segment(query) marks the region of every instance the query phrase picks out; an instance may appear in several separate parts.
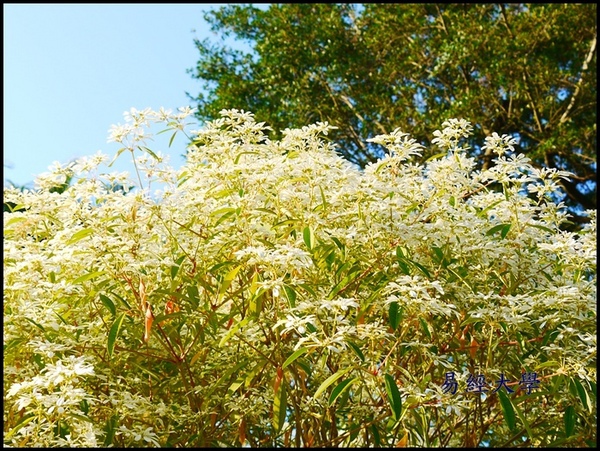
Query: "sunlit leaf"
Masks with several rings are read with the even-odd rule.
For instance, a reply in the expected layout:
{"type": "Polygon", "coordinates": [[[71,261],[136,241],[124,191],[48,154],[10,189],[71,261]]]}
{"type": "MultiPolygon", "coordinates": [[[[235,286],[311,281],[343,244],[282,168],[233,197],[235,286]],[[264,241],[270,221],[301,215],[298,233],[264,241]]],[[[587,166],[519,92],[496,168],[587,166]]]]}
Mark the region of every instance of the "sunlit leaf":
{"type": "Polygon", "coordinates": [[[107,348],[109,357],[112,357],[115,349],[116,343],[123,321],[125,317],[125,313],[121,313],[114,321],[111,327],[108,335],[108,339],[107,348]]]}
{"type": "Polygon", "coordinates": [[[388,400],[390,404],[394,420],[398,421],[401,417],[402,409],[402,402],[400,393],[393,376],[386,373],[384,376],[385,382],[386,392],[388,396],[388,400]]]}

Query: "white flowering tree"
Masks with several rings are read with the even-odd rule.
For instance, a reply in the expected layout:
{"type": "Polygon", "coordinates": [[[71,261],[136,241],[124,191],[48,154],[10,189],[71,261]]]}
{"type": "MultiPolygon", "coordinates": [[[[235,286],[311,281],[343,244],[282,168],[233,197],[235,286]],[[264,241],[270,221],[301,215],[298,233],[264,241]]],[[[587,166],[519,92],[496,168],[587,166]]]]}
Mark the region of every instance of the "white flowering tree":
{"type": "Polygon", "coordinates": [[[590,224],[577,234],[560,230],[566,210],[548,200],[563,172],[534,169],[523,156],[514,154],[511,137],[492,135],[484,144],[498,159],[492,169],[477,172],[463,145],[472,128],[463,120],[449,120],[431,141],[439,153],[422,166],[409,163],[423,148],[399,130],[372,140],[388,147],[390,155],[360,171],[338,156],[326,137],[329,127],[321,123],[284,132],[281,141],[271,142],[251,114],[230,109],[200,131],[191,131],[186,165],[175,171],[161,154],[146,147],[150,124],[160,122],[173,134],[185,130],[189,109],[175,113],[131,110],[124,125],[113,128],[113,139],[134,157],[135,175],[102,172],[106,155],[99,154],[39,176],[36,191],[4,190],[4,203],[13,202],[15,212],[4,212],[4,446],[333,446],[592,446],[596,439],[596,215],[589,210],[590,224]],[[63,193],[51,189],[69,177],[74,181],[63,193]],[[114,185],[136,189],[113,190],[114,185]]]}

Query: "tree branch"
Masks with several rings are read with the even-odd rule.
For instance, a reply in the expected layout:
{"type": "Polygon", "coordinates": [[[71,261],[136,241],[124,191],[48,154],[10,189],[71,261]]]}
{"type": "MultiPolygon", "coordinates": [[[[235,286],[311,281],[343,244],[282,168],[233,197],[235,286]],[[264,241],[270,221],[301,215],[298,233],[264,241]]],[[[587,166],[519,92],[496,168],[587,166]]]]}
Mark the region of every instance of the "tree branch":
{"type": "Polygon", "coordinates": [[[582,84],[583,80],[584,74],[588,69],[589,64],[591,61],[596,50],[597,37],[595,34],[591,43],[589,52],[582,66],[581,74],[577,83],[575,87],[575,90],[565,111],[561,117],[559,123],[562,124],[568,120],[569,115],[575,104],[576,99],[581,89],[582,84]]]}

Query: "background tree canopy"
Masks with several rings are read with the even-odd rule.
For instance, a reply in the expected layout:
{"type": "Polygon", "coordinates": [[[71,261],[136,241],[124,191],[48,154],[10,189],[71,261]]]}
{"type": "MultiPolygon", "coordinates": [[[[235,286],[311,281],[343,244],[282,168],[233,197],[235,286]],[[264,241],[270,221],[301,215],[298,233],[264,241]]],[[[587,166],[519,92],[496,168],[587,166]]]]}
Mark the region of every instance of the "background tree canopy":
{"type": "MultiPolygon", "coordinates": [[[[266,10],[247,5],[227,5],[205,15],[214,32],[249,43],[253,51],[248,53],[207,41],[195,41],[201,55],[192,76],[203,81],[206,94],[197,95],[198,120],[215,120],[223,108],[238,108],[251,111],[273,128],[273,138],[280,137],[279,130],[324,120],[339,128],[330,134],[342,156],[362,167],[383,155],[383,148],[366,140],[399,127],[424,144],[444,120],[456,117],[478,124],[470,144],[481,168],[492,165],[492,157],[475,144],[494,132],[511,135],[518,139],[517,153],[526,153],[535,166],[572,171],[574,176],[562,182],[557,201],[564,201],[573,214],[596,207],[596,4],[272,4],[266,10]]],[[[575,215],[575,221],[586,220],[575,215]]]]}

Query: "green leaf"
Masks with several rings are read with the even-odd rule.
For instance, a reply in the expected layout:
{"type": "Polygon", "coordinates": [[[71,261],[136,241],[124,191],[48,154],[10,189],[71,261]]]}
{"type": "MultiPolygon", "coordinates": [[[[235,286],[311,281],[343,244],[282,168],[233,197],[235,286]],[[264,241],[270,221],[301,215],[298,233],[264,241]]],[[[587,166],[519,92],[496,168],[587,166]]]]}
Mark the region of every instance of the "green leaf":
{"type": "Polygon", "coordinates": [[[303,230],[303,238],[304,242],[309,250],[312,250],[312,246],[314,245],[314,236],[313,232],[310,227],[306,226],[303,230]]]}
{"type": "Polygon", "coordinates": [[[504,239],[507,235],[511,228],[512,224],[508,224],[504,226],[501,231],[501,238],[504,239]]]}
{"type": "Polygon", "coordinates": [[[513,405],[514,409],[522,423],[530,439],[534,437],[533,433],[529,424],[526,417],[516,405],[513,405]]]}
{"type": "Polygon", "coordinates": [[[108,167],[112,167],[112,166],[119,156],[126,150],[129,150],[125,147],[123,147],[118,150],[112,160],[108,165],[108,167]]]}
{"type": "Polygon", "coordinates": [[[104,305],[110,312],[113,317],[116,315],[116,308],[112,300],[103,294],[99,294],[100,299],[104,305]]]}
{"type": "Polygon", "coordinates": [[[244,152],[240,152],[236,157],[234,161],[234,164],[238,164],[241,157],[243,155],[249,154],[250,155],[259,155],[259,153],[258,152],[246,151],[244,152]]]}
{"type": "Polygon", "coordinates": [[[118,335],[120,331],[121,326],[125,317],[125,313],[121,313],[114,321],[109,332],[108,339],[108,351],[109,357],[112,357],[115,348],[118,335]]]}
{"type": "Polygon", "coordinates": [[[4,439],[5,443],[20,429],[24,426],[26,425],[33,420],[38,418],[38,416],[33,414],[27,414],[29,415],[25,415],[20,419],[19,420],[14,428],[4,435],[4,439]]]}
{"type": "Polygon", "coordinates": [[[239,377],[235,382],[231,384],[227,390],[227,396],[231,396],[243,385],[245,381],[245,377],[239,377]]]}
{"type": "Polygon", "coordinates": [[[105,271],[95,271],[97,272],[92,272],[79,277],[72,281],[71,280],[71,284],[76,285],[92,279],[97,277],[105,273],[105,271]]]}
{"type": "Polygon", "coordinates": [[[351,379],[347,379],[339,383],[332,391],[328,401],[328,405],[330,406],[333,404],[346,388],[348,388],[351,383],[355,382],[358,378],[356,377],[351,379]]]}
{"type": "Polygon", "coordinates": [[[365,361],[365,357],[360,348],[354,343],[350,341],[346,340],[346,341],[351,348],[355,353],[363,362],[365,361]]]}
{"type": "Polygon", "coordinates": [[[386,393],[391,406],[393,417],[396,422],[400,419],[402,411],[402,402],[400,393],[393,376],[386,373],[384,376],[385,380],[386,393]]]}
{"type": "Polygon", "coordinates": [[[104,441],[103,445],[106,446],[113,444],[114,437],[118,423],[118,416],[114,414],[111,418],[106,421],[104,431],[106,432],[104,441]]]}
{"type": "Polygon", "coordinates": [[[326,208],[328,204],[322,187],[319,185],[320,192],[322,201],[322,204],[323,208],[326,208]]]}
{"type": "Polygon", "coordinates": [[[94,232],[92,228],[87,228],[85,229],[79,230],[78,232],[74,233],[72,237],[66,242],[66,245],[70,245],[73,244],[90,235],[94,232]]]}
{"type": "Polygon", "coordinates": [[[357,267],[353,271],[348,274],[337,284],[333,287],[332,291],[328,294],[328,299],[333,299],[341,291],[350,285],[360,274],[359,269],[361,268],[357,267]]]}
{"type": "Polygon", "coordinates": [[[12,225],[14,223],[25,221],[28,219],[22,216],[20,217],[13,217],[7,221],[5,222],[4,226],[7,227],[10,225],[12,225]]]}
{"type": "Polygon", "coordinates": [[[528,226],[537,228],[544,231],[554,235],[555,233],[556,232],[544,226],[539,225],[535,224],[527,224],[528,226]]]}
{"type": "Polygon", "coordinates": [[[443,152],[441,153],[440,153],[433,155],[425,160],[425,162],[428,162],[445,156],[449,153],[447,152],[443,152]]]}
{"type": "Polygon", "coordinates": [[[501,238],[505,238],[509,231],[512,225],[511,223],[503,223],[495,226],[490,229],[486,232],[486,236],[489,236],[494,234],[500,231],[501,233],[501,238]]]}
{"type": "Polygon", "coordinates": [[[332,384],[338,379],[348,372],[353,368],[349,367],[342,370],[340,370],[335,373],[327,378],[319,387],[315,393],[313,397],[315,399],[332,384]]]}
{"type": "Polygon", "coordinates": [[[143,146],[139,146],[140,149],[145,151],[149,153],[155,160],[159,160],[158,156],[150,149],[147,147],[143,146]]]}
{"type": "Polygon", "coordinates": [[[291,287],[287,285],[284,285],[284,290],[286,294],[290,308],[294,308],[295,306],[296,294],[295,290],[291,287]]]}
{"type": "Polygon", "coordinates": [[[286,387],[285,380],[283,380],[277,392],[274,400],[273,411],[273,426],[275,431],[278,433],[285,422],[287,403],[287,392],[286,387]]]}
{"type": "Polygon", "coordinates": [[[591,404],[590,399],[585,389],[581,383],[578,379],[572,378],[574,379],[572,379],[576,387],[579,397],[584,408],[585,408],[591,413],[593,409],[592,402],[591,404]]]}
{"type": "Polygon", "coordinates": [[[171,277],[173,281],[175,279],[180,268],[181,264],[186,257],[186,255],[182,255],[182,256],[178,258],[175,262],[175,265],[172,265],[171,268],[171,277]]]}
{"type": "Polygon", "coordinates": [[[248,323],[250,318],[248,317],[237,323],[232,327],[229,330],[225,336],[221,339],[219,343],[219,347],[223,347],[226,343],[240,328],[244,326],[248,323]]]}
{"type": "Polygon", "coordinates": [[[568,406],[564,413],[564,418],[565,432],[566,438],[572,435],[574,431],[576,421],[575,410],[573,406],[568,406]]]}
{"type": "Polygon", "coordinates": [[[236,214],[236,209],[231,208],[223,209],[224,210],[229,210],[226,212],[216,221],[215,226],[215,227],[219,225],[226,220],[235,214],[236,214]]]}
{"type": "Polygon", "coordinates": [[[371,424],[370,428],[373,434],[373,438],[375,447],[380,447],[381,445],[381,439],[379,431],[376,425],[375,424],[371,424]]]}
{"type": "Polygon", "coordinates": [[[419,320],[420,323],[423,330],[423,331],[430,340],[432,337],[427,323],[424,319],[420,317],[419,320]]]}
{"type": "Polygon", "coordinates": [[[426,268],[422,265],[414,261],[410,260],[409,259],[410,263],[411,263],[421,271],[427,278],[431,279],[431,275],[428,269],[426,268]]]}
{"type": "Polygon", "coordinates": [[[389,304],[388,315],[389,313],[389,319],[390,325],[393,330],[396,330],[402,317],[401,310],[399,307],[398,303],[394,301],[389,304]]]}
{"type": "Polygon", "coordinates": [[[219,289],[219,299],[223,299],[222,298],[224,294],[230,286],[233,281],[242,267],[242,265],[240,265],[228,272],[228,273],[224,278],[219,289]]]}
{"type": "Polygon", "coordinates": [[[308,352],[308,348],[304,347],[302,347],[290,355],[285,361],[282,366],[282,369],[284,369],[292,363],[298,358],[307,352],[308,352]]]}
{"type": "Polygon", "coordinates": [[[516,420],[515,411],[513,407],[512,403],[509,397],[501,390],[497,391],[500,401],[504,416],[505,421],[510,430],[513,431],[516,426],[516,420]]]}

